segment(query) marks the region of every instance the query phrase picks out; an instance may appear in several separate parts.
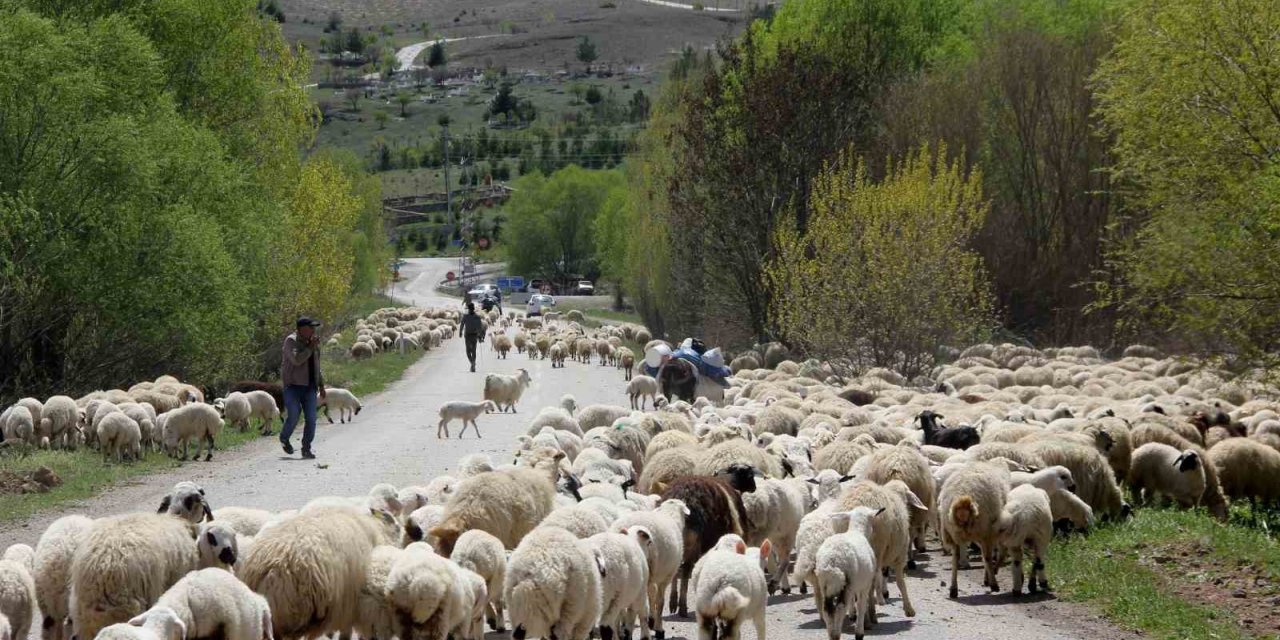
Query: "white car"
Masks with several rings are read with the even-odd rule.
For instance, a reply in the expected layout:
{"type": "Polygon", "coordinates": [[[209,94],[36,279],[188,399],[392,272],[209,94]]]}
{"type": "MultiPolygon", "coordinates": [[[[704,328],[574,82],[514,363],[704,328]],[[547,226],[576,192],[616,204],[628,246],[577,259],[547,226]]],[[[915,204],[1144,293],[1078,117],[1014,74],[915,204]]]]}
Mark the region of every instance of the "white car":
{"type": "Polygon", "coordinates": [[[535,294],[530,297],[526,307],[526,315],[531,317],[540,316],[551,307],[555,306],[556,302],[552,296],[544,294],[535,294]]]}

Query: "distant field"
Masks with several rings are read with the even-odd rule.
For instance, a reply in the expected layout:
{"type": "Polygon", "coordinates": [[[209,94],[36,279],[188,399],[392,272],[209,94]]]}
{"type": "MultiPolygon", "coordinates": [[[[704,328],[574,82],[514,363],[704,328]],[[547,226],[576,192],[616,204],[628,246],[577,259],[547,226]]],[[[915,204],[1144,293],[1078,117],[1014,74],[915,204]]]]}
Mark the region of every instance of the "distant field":
{"type": "MultiPolygon", "coordinates": [[[[395,40],[403,44],[425,40],[420,26],[426,22],[433,37],[437,34],[450,37],[511,33],[509,38],[459,43],[450,52],[451,63],[482,68],[488,60],[498,67],[551,70],[578,64],[575,58],[576,37],[589,34],[599,47],[599,64],[623,67],[634,65],[659,66],[686,45],[703,49],[741,29],[744,13],[696,11],[629,0],[466,0],[281,0],[286,15],[285,34],[313,46],[322,34],[322,27],[333,11],[341,15],[345,25],[376,30],[388,24],[395,40]]],[[[703,1],[704,7],[749,8],[753,3],[749,0],[703,1]]]]}

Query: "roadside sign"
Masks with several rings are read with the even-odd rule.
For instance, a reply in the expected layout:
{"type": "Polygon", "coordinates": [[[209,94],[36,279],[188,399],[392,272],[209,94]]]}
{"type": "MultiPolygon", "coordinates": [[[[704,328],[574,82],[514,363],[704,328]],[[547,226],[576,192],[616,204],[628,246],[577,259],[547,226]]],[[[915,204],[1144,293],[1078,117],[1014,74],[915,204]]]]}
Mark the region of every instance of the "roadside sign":
{"type": "Polygon", "coordinates": [[[495,279],[495,283],[500,289],[517,290],[523,289],[525,285],[524,278],[520,276],[500,276],[495,279]]]}
{"type": "Polygon", "coordinates": [[[446,279],[449,281],[452,281],[456,279],[456,275],[453,271],[449,271],[446,275],[446,279]]]}

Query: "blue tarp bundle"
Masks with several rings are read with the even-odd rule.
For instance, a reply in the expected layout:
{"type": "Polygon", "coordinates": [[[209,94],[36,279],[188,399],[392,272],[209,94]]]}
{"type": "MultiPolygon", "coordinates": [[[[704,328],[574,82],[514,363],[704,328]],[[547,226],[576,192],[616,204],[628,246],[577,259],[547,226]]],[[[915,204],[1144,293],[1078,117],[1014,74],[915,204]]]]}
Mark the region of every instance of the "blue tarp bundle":
{"type": "MultiPolygon", "coordinates": [[[[716,367],[705,362],[697,352],[687,349],[677,349],[671,357],[682,359],[694,364],[700,374],[712,380],[722,387],[730,387],[726,379],[731,374],[731,370],[727,367],[716,367]]],[[[647,375],[656,376],[658,370],[645,365],[644,370],[647,375]]]]}

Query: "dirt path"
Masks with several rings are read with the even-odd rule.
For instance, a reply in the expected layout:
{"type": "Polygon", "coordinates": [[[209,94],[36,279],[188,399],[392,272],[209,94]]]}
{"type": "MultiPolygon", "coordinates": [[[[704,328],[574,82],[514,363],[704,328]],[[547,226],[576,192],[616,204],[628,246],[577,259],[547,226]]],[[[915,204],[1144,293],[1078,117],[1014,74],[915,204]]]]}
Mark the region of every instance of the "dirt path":
{"type": "Polygon", "coordinates": [[[406,71],[412,68],[414,62],[423,51],[437,42],[444,44],[470,40],[505,37],[510,34],[491,34],[486,35],[451,38],[446,38],[416,43],[404,47],[396,51],[397,71],[406,71]]]}
{"type": "MultiPolygon", "coordinates": [[[[0,525],[0,546],[20,542],[34,544],[42,530],[57,517],[75,511],[97,517],[129,511],[154,509],[168,488],[181,479],[201,483],[214,506],[231,505],[281,510],[295,508],[320,495],[360,495],[380,481],[400,485],[422,483],[449,470],[465,453],[486,452],[499,462],[508,460],[515,438],[539,407],[556,403],[563,394],[572,393],[581,404],[624,401],[622,375],[613,369],[571,363],[563,369],[550,370],[549,361],[530,361],[518,354],[502,361],[482,346],[479,373],[468,373],[461,340],[454,339],[424,357],[384,393],[365,398],[363,411],[351,425],[320,425],[316,443],[318,462],[283,456],[274,438],[260,440],[231,454],[221,454],[212,463],[192,462],[175,471],[145,477],[57,513],[41,514],[27,521],[0,525]],[[511,372],[520,367],[528,369],[533,380],[515,415],[487,415],[479,420],[484,439],[438,441],[434,435],[437,407],[446,400],[479,398],[485,372],[511,372]]],[[[1098,621],[1096,614],[1050,599],[1015,599],[1005,595],[989,596],[974,580],[977,570],[966,571],[960,600],[950,601],[942,584],[946,560],[937,554],[909,576],[908,583],[918,614],[913,620],[903,617],[895,588],[889,605],[881,609],[880,623],[870,634],[907,639],[1017,638],[1023,640],[1070,638],[1101,640],[1133,636],[1098,621]]],[[[816,640],[826,637],[810,596],[773,597],[768,608],[769,638],[816,640]]],[[[453,260],[413,259],[401,269],[405,280],[393,293],[402,300],[425,305],[458,303],[434,293],[434,285],[457,263],[453,260]]],[[[697,632],[689,621],[669,622],[667,638],[695,638],[697,632]]]]}

